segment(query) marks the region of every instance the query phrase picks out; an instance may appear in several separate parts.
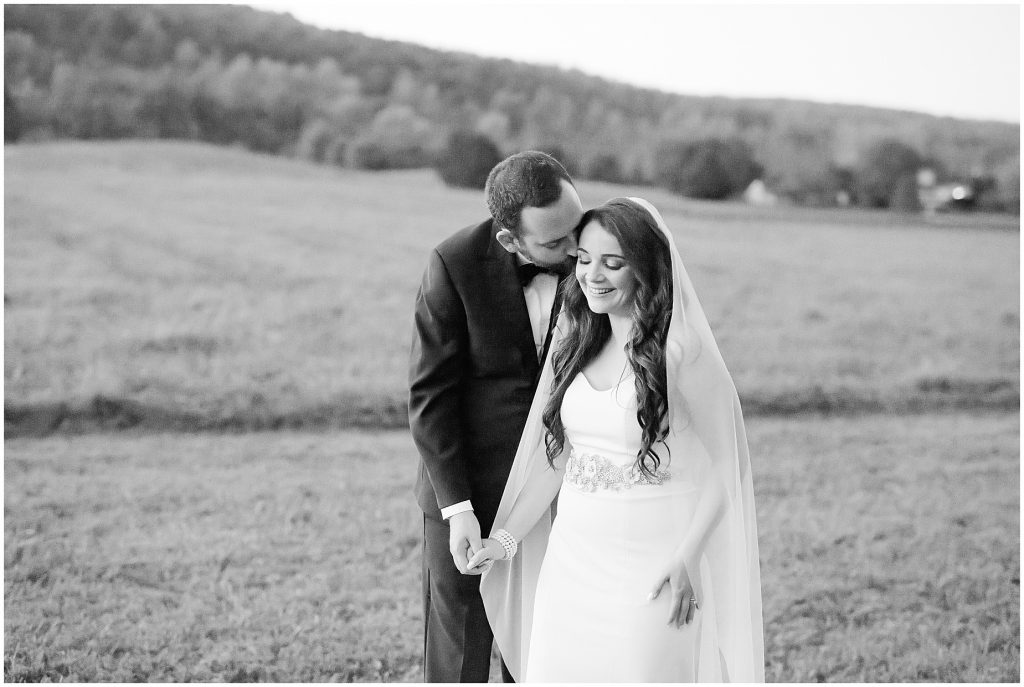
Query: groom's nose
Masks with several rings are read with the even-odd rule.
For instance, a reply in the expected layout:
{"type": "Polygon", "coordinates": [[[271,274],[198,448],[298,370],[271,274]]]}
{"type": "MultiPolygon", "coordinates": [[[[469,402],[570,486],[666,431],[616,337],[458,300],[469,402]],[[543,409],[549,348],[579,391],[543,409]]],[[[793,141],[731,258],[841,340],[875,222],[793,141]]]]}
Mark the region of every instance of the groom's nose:
{"type": "Polygon", "coordinates": [[[577,255],[578,243],[576,235],[577,233],[573,232],[568,235],[567,240],[567,251],[566,249],[567,256],[575,258],[577,255]]]}

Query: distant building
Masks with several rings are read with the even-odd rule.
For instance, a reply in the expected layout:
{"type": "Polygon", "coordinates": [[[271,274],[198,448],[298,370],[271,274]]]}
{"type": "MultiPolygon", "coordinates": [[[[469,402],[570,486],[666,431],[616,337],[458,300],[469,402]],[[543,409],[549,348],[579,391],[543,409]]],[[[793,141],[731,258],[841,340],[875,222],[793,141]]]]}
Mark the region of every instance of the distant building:
{"type": "Polygon", "coordinates": [[[918,172],[918,192],[921,205],[926,213],[931,213],[958,210],[969,210],[974,208],[976,194],[972,184],[961,182],[948,182],[939,184],[935,183],[935,173],[929,169],[923,169],[918,172]],[[922,181],[931,182],[922,184],[922,181]],[[925,172],[931,172],[930,176],[925,172]]]}
{"type": "Polygon", "coordinates": [[[778,202],[778,197],[768,189],[761,179],[757,179],[752,181],[744,192],[742,197],[745,202],[752,205],[763,206],[775,206],[778,202]]]}

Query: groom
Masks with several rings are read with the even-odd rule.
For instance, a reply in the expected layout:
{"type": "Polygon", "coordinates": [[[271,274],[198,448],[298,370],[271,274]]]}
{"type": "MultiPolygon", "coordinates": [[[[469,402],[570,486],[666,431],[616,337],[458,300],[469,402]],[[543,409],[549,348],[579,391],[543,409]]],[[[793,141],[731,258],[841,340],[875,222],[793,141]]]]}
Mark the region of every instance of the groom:
{"type": "MultiPolygon", "coordinates": [[[[492,218],[457,232],[432,250],[416,300],[410,371],[410,428],[421,458],[415,492],[424,516],[423,586],[425,625],[424,674],[425,682],[487,682],[493,637],[479,593],[479,571],[467,571],[468,559],[490,531],[530,407],[557,307],[556,294],[559,279],[569,273],[576,250],[575,230],[584,213],[572,180],[559,162],[545,153],[529,151],[509,156],[491,171],[484,190],[492,218]]],[[[513,681],[502,664],[504,681],[513,681]]]]}

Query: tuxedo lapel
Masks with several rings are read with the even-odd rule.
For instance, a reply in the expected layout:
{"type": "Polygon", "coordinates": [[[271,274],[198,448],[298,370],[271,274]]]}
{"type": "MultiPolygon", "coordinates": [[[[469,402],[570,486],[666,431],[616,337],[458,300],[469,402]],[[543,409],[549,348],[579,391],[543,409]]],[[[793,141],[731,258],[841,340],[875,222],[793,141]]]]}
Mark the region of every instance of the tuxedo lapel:
{"type": "Polygon", "coordinates": [[[507,334],[507,345],[520,351],[524,365],[530,374],[534,374],[540,367],[538,362],[532,328],[522,288],[517,273],[517,262],[514,254],[507,252],[492,236],[487,252],[484,272],[486,276],[483,287],[490,291],[491,299],[494,304],[494,317],[505,323],[503,328],[507,334]]]}

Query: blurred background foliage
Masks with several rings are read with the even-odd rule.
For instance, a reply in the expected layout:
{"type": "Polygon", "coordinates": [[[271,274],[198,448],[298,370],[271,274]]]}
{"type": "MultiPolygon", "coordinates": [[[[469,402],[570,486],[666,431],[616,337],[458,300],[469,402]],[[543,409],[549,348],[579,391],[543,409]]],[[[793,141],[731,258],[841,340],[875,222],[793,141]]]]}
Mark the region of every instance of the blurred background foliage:
{"type": "Polygon", "coordinates": [[[969,183],[975,192],[962,207],[1019,213],[1019,128],[1017,124],[960,120],[895,110],[783,100],[684,96],[612,82],[578,72],[444,51],[305,25],[288,15],[229,5],[5,5],[5,140],[155,138],[198,140],[366,170],[436,167],[447,184],[482,187],[481,173],[497,156],[535,147],[558,155],[574,175],[599,181],[655,184],[689,197],[712,199],[738,197],[757,179],[780,201],[815,206],[843,205],[918,210],[918,170],[928,169],[933,183],[969,183]]]}

